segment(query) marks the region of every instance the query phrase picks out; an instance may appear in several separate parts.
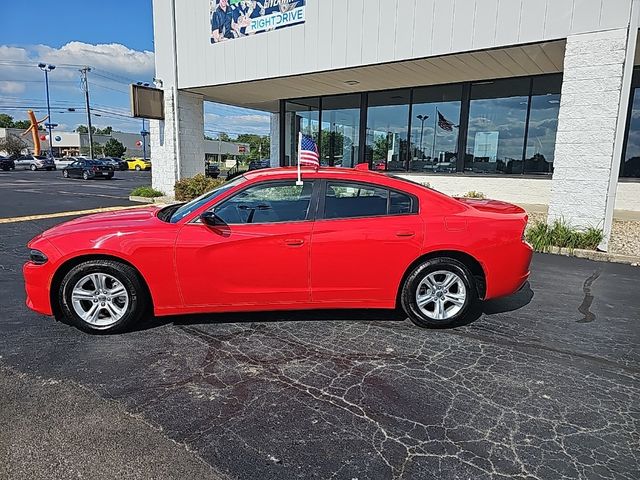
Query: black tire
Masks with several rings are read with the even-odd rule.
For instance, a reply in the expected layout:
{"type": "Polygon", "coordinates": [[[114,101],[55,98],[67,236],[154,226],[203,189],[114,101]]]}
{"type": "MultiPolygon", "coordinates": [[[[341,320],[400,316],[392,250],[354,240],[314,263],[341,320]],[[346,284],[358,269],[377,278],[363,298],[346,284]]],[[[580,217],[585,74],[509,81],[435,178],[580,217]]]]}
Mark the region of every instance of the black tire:
{"type": "Polygon", "coordinates": [[[129,265],[114,260],[89,260],[74,267],[63,277],[58,293],[58,301],[62,315],[62,320],[86,332],[94,334],[109,334],[123,332],[139,321],[145,312],[148,304],[148,297],[145,289],[136,271],[129,265]],[[104,273],[116,278],[125,288],[129,297],[128,306],[122,318],[107,327],[98,327],[84,320],[77,314],[72,305],[71,295],[73,288],[81,278],[92,273],[104,273]]]}
{"type": "Polygon", "coordinates": [[[5,171],[9,171],[10,169],[10,167],[2,167],[2,170],[5,171]]]}
{"type": "Polygon", "coordinates": [[[84,180],[88,180],[89,179],[89,175],[88,172],[84,171],[82,175],[82,177],[84,180]]]}
{"type": "Polygon", "coordinates": [[[31,164],[30,166],[30,170],[32,171],[36,171],[37,169],[36,165],[35,164],[31,164]]]}
{"type": "MultiPolygon", "coordinates": [[[[440,257],[427,260],[414,268],[405,281],[401,294],[401,305],[411,321],[418,326],[428,328],[448,327],[463,323],[466,318],[471,312],[478,299],[476,283],[472,274],[466,265],[457,260],[447,257],[440,257]],[[426,288],[420,284],[429,274],[440,271],[453,273],[462,281],[465,291],[464,302],[458,312],[448,318],[440,319],[434,318],[428,315],[418,305],[416,297],[419,288],[426,288]]],[[[450,305],[444,309],[449,310],[453,306],[443,297],[444,305],[450,305]]],[[[435,307],[434,303],[428,303],[435,307]]],[[[439,293],[439,295],[449,291],[439,293]]]]}
{"type": "Polygon", "coordinates": [[[114,175],[115,174],[110,174],[105,178],[108,180],[109,180],[113,179],[114,175]]]}
{"type": "Polygon", "coordinates": [[[65,178],[69,178],[69,174],[67,170],[63,170],[63,177],[65,178]]]}
{"type": "Polygon", "coordinates": [[[141,171],[141,169],[140,165],[136,165],[135,168],[136,171],[141,171]]]}

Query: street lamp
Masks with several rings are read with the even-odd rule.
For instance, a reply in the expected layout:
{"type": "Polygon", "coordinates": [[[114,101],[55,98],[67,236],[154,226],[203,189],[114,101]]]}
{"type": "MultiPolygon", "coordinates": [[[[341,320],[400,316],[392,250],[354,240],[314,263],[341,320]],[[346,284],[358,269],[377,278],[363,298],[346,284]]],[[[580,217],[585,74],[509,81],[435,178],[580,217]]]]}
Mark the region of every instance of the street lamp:
{"type": "Polygon", "coordinates": [[[424,122],[430,117],[427,115],[417,115],[417,117],[421,122],[421,127],[420,144],[419,146],[421,154],[421,160],[425,159],[424,158],[423,145],[424,124],[424,122]]]}
{"type": "MultiPolygon", "coordinates": [[[[142,118],[142,129],[140,133],[142,137],[143,151],[143,160],[146,160],[146,138],[149,134],[145,127],[145,118],[142,118]]],[[[135,83],[139,86],[149,87],[150,84],[147,82],[137,82],[135,83]]]]}
{"type": "Polygon", "coordinates": [[[52,124],[51,114],[50,107],[49,86],[48,81],[48,73],[52,71],[56,68],[55,65],[52,65],[43,63],[39,63],[38,66],[45,74],[45,78],[46,94],[47,104],[48,122],[44,124],[48,128],[49,134],[49,154],[52,159],[53,157],[53,149],[52,145],[53,141],[52,132],[52,128],[57,125],[52,124]]]}

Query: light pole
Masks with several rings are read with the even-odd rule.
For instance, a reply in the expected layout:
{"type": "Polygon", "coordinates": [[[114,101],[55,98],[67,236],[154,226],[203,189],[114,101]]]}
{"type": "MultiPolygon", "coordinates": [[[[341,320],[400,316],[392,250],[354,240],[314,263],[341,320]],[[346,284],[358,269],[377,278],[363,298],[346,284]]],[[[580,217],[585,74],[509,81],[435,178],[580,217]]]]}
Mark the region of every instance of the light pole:
{"type": "Polygon", "coordinates": [[[47,106],[48,122],[44,125],[48,128],[49,134],[49,156],[53,159],[53,149],[52,144],[53,140],[52,133],[52,129],[54,126],[52,123],[50,107],[49,85],[48,82],[48,73],[52,71],[56,68],[55,65],[52,65],[43,63],[39,63],[38,66],[45,74],[45,82],[46,92],[47,106]]]}
{"type": "Polygon", "coordinates": [[[421,115],[417,115],[417,117],[421,122],[421,127],[420,144],[419,146],[421,154],[421,160],[425,159],[424,158],[423,145],[424,124],[424,122],[430,117],[427,115],[423,115],[419,114],[421,115]]]}

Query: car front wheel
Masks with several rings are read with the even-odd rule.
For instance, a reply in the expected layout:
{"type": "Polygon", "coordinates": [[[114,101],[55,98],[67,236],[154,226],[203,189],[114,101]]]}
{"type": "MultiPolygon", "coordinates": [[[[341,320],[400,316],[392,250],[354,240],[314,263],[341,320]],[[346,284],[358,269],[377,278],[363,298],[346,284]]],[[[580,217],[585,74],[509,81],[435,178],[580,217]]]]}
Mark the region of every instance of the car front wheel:
{"type": "Polygon", "coordinates": [[[64,178],[68,178],[69,176],[69,174],[67,170],[63,170],[63,176],[64,178]]]}
{"type": "Polygon", "coordinates": [[[37,169],[36,165],[33,164],[31,165],[30,166],[31,171],[36,171],[37,169]]]}
{"type": "Polygon", "coordinates": [[[80,329],[90,333],[115,333],[123,331],[139,320],[145,311],[146,295],[142,284],[135,270],[129,265],[110,260],[90,260],[82,263],[72,268],[63,278],[58,294],[58,299],[64,319],[80,329]]]}
{"type": "Polygon", "coordinates": [[[442,257],[428,260],[417,266],[409,275],[405,282],[401,297],[402,306],[412,322],[421,327],[443,327],[458,324],[464,320],[477,300],[477,291],[474,278],[466,265],[452,258],[442,257]]]}
{"type": "Polygon", "coordinates": [[[135,168],[136,171],[141,171],[141,167],[138,165],[136,165],[135,168]]]}
{"type": "Polygon", "coordinates": [[[88,172],[84,171],[82,176],[84,180],[88,180],[89,179],[89,175],[88,172]]]}

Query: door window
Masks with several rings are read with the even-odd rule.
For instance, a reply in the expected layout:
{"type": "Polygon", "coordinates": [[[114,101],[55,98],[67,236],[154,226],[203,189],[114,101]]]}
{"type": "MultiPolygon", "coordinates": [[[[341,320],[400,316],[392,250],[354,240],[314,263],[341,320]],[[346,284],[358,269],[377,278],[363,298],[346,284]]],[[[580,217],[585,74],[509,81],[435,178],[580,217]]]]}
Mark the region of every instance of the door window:
{"type": "Polygon", "coordinates": [[[228,224],[295,222],[306,220],[309,216],[309,210],[313,188],[313,182],[306,182],[301,186],[296,185],[293,181],[262,184],[247,188],[215,208],[216,215],[228,224]]]}
{"type": "Polygon", "coordinates": [[[327,182],[324,211],[324,218],[331,219],[365,217],[404,214],[413,212],[413,199],[409,195],[379,187],[363,184],[335,182],[327,182]]]}

